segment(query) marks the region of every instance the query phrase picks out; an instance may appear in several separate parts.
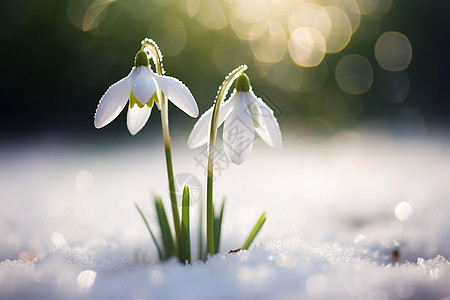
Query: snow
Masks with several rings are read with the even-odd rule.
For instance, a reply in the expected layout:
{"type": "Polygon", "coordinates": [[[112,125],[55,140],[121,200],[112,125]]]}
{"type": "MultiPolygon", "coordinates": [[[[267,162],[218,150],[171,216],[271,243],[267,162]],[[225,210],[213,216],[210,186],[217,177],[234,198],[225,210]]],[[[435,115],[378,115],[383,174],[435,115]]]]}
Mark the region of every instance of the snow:
{"type": "MultiPolygon", "coordinates": [[[[221,171],[216,171],[215,194],[219,203],[226,195],[226,204],[221,247],[221,253],[204,262],[182,265],[175,260],[160,263],[149,235],[134,206],[135,201],[141,206],[156,232],[155,213],[150,201],[153,194],[161,194],[168,208],[168,197],[163,148],[158,136],[148,137],[145,132],[125,142],[112,141],[102,147],[89,143],[64,143],[58,140],[5,146],[0,150],[0,183],[2,208],[0,212],[0,299],[369,299],[374,300],[397,299],[450,299],[450,224],[447,217],[450,212],[448,180],[450,176],[449,143],[445,136],[411,137],[405,138],[369,130],[343,131],[329,139],[321,140],[284,135],[284,151],[275,150],[257,140],[249,158],[242,166],[229,165],[222,156],[221,171]],[[251,228],[264,210],[269,218],[250,250],[228,254],[229,250],[241,247],[251,228]]],[[[202,149],[188,150],[185,145],[186,133],[174,137],[173,157],[176,174],[188,173],[205,182],[202,149]]],[[[199,201],[192,206],[192,227],[197,228],[199,201]]],[[[198,253],[196,229],[193,236],[193,253],[198,253]]]]}

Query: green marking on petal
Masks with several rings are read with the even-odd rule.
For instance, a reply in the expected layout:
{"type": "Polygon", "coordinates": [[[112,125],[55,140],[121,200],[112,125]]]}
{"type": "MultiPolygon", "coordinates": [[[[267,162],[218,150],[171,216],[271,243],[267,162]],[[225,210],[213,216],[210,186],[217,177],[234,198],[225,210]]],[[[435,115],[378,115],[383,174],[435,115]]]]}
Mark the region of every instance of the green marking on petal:
{"type": "Polygon", "coordinates": [[[141,50],[139,51],[138,51],[135,57],[134,65],[135,67],[144,66],[149,66],[149,60],[145,51],[141,50]]]}
{"type": "Polygon", "coordinates": [[[130,103],[130,108],[133,108],[136,103],[138,102],[134,96],[132,92],[131,91],[129,99],[130,103]]]}
{"type": "Polygon", "coordinates": [[[140,108],[143,108],[144,106],[144,104],[143,104],[137,100],[138,99],[134,96],[133,91],[131,91],[130,96],[130,107],[133,108],[135,104],[136,105],[140,108]]]}
{"type": "Polygon", "coordinates": [[[154,100],[155,101],[159,103],[156,91],[155,92],[150,99],[146,104],[149,108],[152,108],[154,104],[154,100]]]}
{"type": "Polygon", "coordinates": [[[145,106],[152,108],[154,104],[154,100],[155,101],[159,103],[156,91],[155,92],[152,96],[146,103],[147,104],[143,104],[134,96],[133,91],[131,91],[130,96],[130,107],[133,108],[135,104],[136,105],[140,108],[142,108],[145,106]]]}
{"type": "Polygon", "coordinates": [[[254,117],[253,114],[253,113],[250,107],[250,106],[247,105],[247,107],[250,113],[253,123],[254,127],[257,128],[259,127],[258,121],[257,123],[254,117]]]}
{"type": "Polygon", "coordinates": [[[239,92],[248,92],[250,89],[250,82],[248,77],[245,73],[241,75],[236,79],[236,90],[239,92]]]}

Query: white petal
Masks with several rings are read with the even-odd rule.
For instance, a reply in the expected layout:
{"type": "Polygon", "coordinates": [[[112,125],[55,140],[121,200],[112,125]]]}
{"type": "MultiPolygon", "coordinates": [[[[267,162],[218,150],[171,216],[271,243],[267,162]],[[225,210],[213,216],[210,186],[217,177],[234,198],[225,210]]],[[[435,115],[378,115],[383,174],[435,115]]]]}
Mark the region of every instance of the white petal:
{"type": "Polygon", "coordinates": [[[257,128],[263,126],[264,126],[264,121],[263,117],[262,112],[259,107],[257,100],[257,98],[253,93],[252,91],[248,92],[245,92],[245,100],[248,107],[251,113],[253,119],[254,125],[257,128]]]}
{"type": "Polygon", "coordinates": [[[256,128],[256,131],[261,138],[269,145],[278,149],[282,149],[282,140],[280,128],[278,123],[274,115],[272,110],[259,98],[257,98],[257,102],[261,111],[264,122],[263,126],[256,128]]]}
{"type": "Polygon", "coordinates": [[[219,114],[218,127],[219,127],[230,114],[232,110],[235,106],[238,101],[238,97],[235,92],[234,94],[233,92],[228,100],[227,100],[223,102],[220,108],[219,114]]]}
{"type": "Polygon", "coordinates": [[[152,109],[145,105],[143,108],[140,108],[136,105],[134,105],[132,109],[129,104],[128,108],[127,119],[127,126],[131,134],[134,135],[136,134],[143,128],[150,116],[151,110],[152,109]]]}
{"type": "Polygon", "coordinates": [[[204,113],[199,119],[194,126],[189,136],[187,143],[188,147],[192,149],[202,146],[208,142],[211,123],[211,119],[214,106],[213,106],[204,113]]]}
{"type": "Polygon", "coordinates": [[[187,114],[192,117],[197,117],[199,113],[198,107],[196,102],[194,98],[189,90],[182,82],[175,78],[167,76],[162,76],[153,74],[161,90],[168,99],[179,108],[187,114]]]}
{"type": "Polygon", "coordinates": [[[153,79],[149,74],[149,70],[151,72],[149,68],[145,66],[140,66],[135,68],[137,74],[133,81],[132,85],[132,89],[133,93],[137,100],[143,104],[147,103],[153,95],[156,90],[156,85],[153,79]]]}
{"type": "Polygon", "coordinates": [[[252,148],[255,132],[254,124],[249,110],[244,99],[245,95],[240,92],[236,93],[238,98],[232,111],[226,120],[224,125],[223,136],[223,143],[224,151],[230,159],[230,160],[239,165],[246,159],[252,148]]]}
{"type": "MultiPolygon", "coordinates": [[[[196,123],[188,139],[187,144],[189,148],[196,148],[205,144],[209,141],[212,114],[214,107],[213,106],[205,112],[199,119],[196,123]]],[[[222,104],[220,108],[219,115],[218,128],[222,124],[231,111],[235,102],[231,98],[222,104]]]]}
{"type": "Polygon", "coordinates": [[[129,98],[131,90],[132,82],[135,75],[135,70],[133,69],[127,76],[116,83],[110,86],[101,99],[97,108],[94,118],[94,125],[96,128],[100,128],[108,124],[118,116],[125,106],[129,98]]]}

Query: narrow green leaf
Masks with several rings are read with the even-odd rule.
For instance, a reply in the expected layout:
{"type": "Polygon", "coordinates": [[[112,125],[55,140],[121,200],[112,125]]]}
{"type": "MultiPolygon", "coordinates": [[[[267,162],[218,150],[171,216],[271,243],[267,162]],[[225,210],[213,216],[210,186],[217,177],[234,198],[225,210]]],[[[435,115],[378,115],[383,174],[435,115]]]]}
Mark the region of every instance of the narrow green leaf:
{"type": "Polygon", "coordinates": [[[214,223],[214,231],[215,237],[214,235],[215,249],[215,253],[218,253],[219,251],[220,242],[221,234],[221,230],[223,215],[225,202],[225,198],[222,203],[221,209],[219,214],[215,216],[214,223]]]}
{"type": "Polygon", "coordinates": [[[264,212],[257,222],[249,236],[242,249],[248,249],[255,238],[261,229],[264,224],[266,220],[266,217],[264,212]]]}
{"type": "Polygon", "coordinates": [[[153,233],[143,213],[137,203],[135,203],[135,206],[142,218],[148,230],[155,245],[157,249],[159,258],[161,261],[163,258],[161,250],[153,233]]]}
{"type": "Polygon", "coordinates": [[[163,243],[165,254],[165,259],[176,255],[176,251],[171,230],[169,224],[165,210],[164,206],[160,197],[155,197],[155,206],[161,231],[163,243]]]}
{"type": "Polygon", "coordinates": [[[182,253],[183,263],[187,260],[189,264],[191,260],[190,241],[190,223],[189,208],[190,210],[189,201],[189,188],[186,184],[183,191],[182,208],[182,220],[181,229],[182,249],[182,253]]]}
{"type": "Polygon", "coordinates": [[[204,247],[203,242],[203,231],[204,213],[204,206],[202,202],[200,202],[199,205],[199,231],[198,233],[199,237],[198,244],[199,242],[198,259],[200,260],[204,260],[204,256],[203,247],[204,247]]]}

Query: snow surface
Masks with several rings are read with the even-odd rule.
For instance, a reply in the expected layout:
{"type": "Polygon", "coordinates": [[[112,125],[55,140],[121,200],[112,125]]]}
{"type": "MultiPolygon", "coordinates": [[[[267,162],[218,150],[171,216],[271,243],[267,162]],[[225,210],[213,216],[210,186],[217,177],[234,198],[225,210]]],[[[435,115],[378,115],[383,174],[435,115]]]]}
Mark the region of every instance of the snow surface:
{"type": "MultiPolygon", "coordinates": [[[[31,142],[21,145],[3,145],[0,151],[0,186],[1,190],[0,231],[0,299],[367,299],[376,300],[399,299],[450,299],[450,232],[449,213],[450,143],[441,137],[415,137],[403,138],[361,130],[342,132],[327,140],[300,139],[284,136],[284,151],[277,151],[257,140],[248,160],[241,166],[228,165],[222,156],[221,170],[216,172],[215,194],[218,201],[227,196],[220,253],[206,261],[181,266],[176,260],[158,263],[156,250],[133,204],[137,202],[145,212],[153,229],[157,230],[151,196],[160,193],[168,205],[167,183],[163,149],[158,136],[150,138],[143,133],[125,142],[111,142],[101,148],[87,143],[63,143],[59,141],[31,142]],[[268,220],[250,251],[228,254],[229,250],[241,247],[251,228],[263,211],[267,212],[268,220]]],[[[203,165],[206,161],[201,149],[189,150],[184,146],[185,136],[175,137],[173,153],[175,173],[192,173],[204,183],[203,165]]],[[[191,206],[192,226],[196,229],[199,206],[199,201],[191,206]]],[[[197,253],[197,235],[193,233],[193,253],[197,253]]]]}

